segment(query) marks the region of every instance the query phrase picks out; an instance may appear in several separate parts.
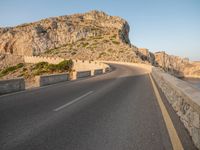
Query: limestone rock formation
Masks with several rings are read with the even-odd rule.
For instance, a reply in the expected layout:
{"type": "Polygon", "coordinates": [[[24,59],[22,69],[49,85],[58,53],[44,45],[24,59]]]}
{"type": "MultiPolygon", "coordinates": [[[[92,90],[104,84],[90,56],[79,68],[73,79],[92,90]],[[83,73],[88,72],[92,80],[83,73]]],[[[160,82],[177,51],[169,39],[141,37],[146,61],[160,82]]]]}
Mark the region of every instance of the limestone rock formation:
{"type": "Polygon", "coordinates": [[[178,77],[200,77],[200,62],[192,62],[187,58],[183,58],[176,56],[166,54],[163,50],[162,52],[158,52],[154,54],[155,58],[155,65],[160,67],[164,69],[166,71],[178,77]]]}
{"type": "MultiPolygon", "coordinates": [[[[62,57],[68,57],[86,59],[104,59],[135,61],[140,60],[133,51],[137,51],[137,48],[131,48],[129,38],[128,36],[129,32],[129,26],[127,22],[120,17],[110,16],[103,12],[96,11],[92,11],[84,14],[77,14],[73,15],[56,17],[52,18],[44,19],[37,22],[19,25],[20,26],[5,28],[0,28],[0,53],[3,53],[17,55],[39,55],[47,52],[52,53],[48,50],[57,50],[56,53],[59,54],[58,48],[64,51],[62,57]],[[88,38],[90,42],[87,42],[88,38]],[[123,55],[119,54],[123,52],[123,55]],[[92,54],[97,53],[94,55],[92,54]]],[[[56,55],[54,52],[52,55],[56,55]]]]}
{"type": "Polygon", "coordinates": [[[149,63],[153,65],[155,64],[155,57],[153,53],[151,52],[146,48],[139,48],[138,51],[140,57],[143,61],[147,61],[149,63]]]}
{"type": "Polygon", "coordinates": [[[169,55],[164,52],[151,53],[148,49],[142,48],[138,48],[130,43],[129,38],[129,31],[130,29],[127,21],[119,17],[114,16],[110,16],[103,12],[97,11],[92,11],[82,14],[77,14],[50,18],[31,23],[24,24],[14,27],[0,28],[0,68],[6,67],[23,61],[23,55],[33,56],[38,55],[54,57],[59,57],[67,59],[94,60],[104,60],[121,61],[142,63],[146,63],[161,67],[166,71],[177,76],[190,76],[194,75],[200,77],[200,63],[194,63],[176,56],[169,55]]]}

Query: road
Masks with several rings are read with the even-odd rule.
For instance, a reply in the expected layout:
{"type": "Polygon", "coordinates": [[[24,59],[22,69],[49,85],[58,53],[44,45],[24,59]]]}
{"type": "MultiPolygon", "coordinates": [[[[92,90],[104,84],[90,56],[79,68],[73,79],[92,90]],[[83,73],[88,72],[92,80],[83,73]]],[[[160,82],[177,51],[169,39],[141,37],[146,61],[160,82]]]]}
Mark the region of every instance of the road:
{"type": "MultiPolygon", "coordinates": [[[[94,77],[61,83],[41,88],[34,89],[18,93],[0,97],[0,149],[3,150],[134,150],[171,150],[172,146],[169,135],[153,90],[151,82],[148,75],[143,69],[135,67],[121,65],[111,64],[113,68],[112,72],[94,77]]],[[[195,149],[190,137],[177,116],[170,106],[161,91],[161,96],[177,131],[179,137],[184,148],[190,150],[195,149]]]]}

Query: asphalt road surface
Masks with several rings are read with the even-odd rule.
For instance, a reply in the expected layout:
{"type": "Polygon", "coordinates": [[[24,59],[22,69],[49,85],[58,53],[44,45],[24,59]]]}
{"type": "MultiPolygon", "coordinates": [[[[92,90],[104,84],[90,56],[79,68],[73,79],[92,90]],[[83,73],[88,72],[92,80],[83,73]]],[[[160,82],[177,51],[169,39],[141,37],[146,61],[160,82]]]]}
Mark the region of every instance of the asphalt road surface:
{"type": "MultiPolygon", "coordinates": [[[[113,71],[99,76],[72,81],[65,82],[41,88],[34,89],[14,94],[4,96],[0,96],[0,150],[166,150],[170,150],[172,147],[165,123],[155,96],[149,76],[140,68],[121,65],[113,65],[113,71]]],[[[193,150],[195,148],[190,137],[177,116],[160,91],[161,96],[174,124],[184,149],[193,150]]]]}

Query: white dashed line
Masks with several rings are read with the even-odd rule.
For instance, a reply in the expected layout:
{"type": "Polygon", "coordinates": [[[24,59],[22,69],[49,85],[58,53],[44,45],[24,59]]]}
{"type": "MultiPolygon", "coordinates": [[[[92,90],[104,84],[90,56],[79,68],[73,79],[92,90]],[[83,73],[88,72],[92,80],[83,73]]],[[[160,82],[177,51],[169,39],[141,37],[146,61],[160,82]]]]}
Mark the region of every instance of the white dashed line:
{"type": "Polygon", "coordinates": [[[88,92],[85,94],[71,101],[70,102],[63,105],[53,110],[54,111],[58,111],[73,104],[77,102],[87,96],[91,94],[92,92],[93,94],[93,91],[89,91],[91,92],[88,92]]]}

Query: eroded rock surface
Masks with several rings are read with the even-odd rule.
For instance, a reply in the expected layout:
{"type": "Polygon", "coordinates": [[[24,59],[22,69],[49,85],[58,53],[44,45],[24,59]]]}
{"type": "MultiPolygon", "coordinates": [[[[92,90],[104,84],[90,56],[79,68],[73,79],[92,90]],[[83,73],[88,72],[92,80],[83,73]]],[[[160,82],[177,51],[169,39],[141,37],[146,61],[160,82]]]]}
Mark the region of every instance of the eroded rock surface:
{"type": "Polygon", "coordinates": [[[190,59],[186,58],[182,58],[177,56],[169,55],[164,52],[158,52],[154,54],[155,58],[155,65],[160,67],[164,69],[166,71],[178,77],[200,77],[200,62],[193,62],[188,60],[190,59]]]}
{"type": "Polygon", "coordinates": [[[128,35],[129,33],[129,26],[127,22],[123,19],[119,17],[110,16],[103,12],[96,11],[92,11],[84,14],[78,14],[66,16],[63,16],[45,19],[37,22],[20,25],[15,27],[5,28],[0,28],[0,53],[4,53],[16,55],[39,55],[49,50],[61,49],[65,51],[63,56],[68,57],[83,58],[87,59],[89,55],[92,59],[102,58],[102,56],[107,59],[111,57],[110,53],[103,50],[108,50],[112,51],[118,55],[112,58],[116,60],[123,56],[119,54],[121,50],[127,50],[123,57],[127,57],[128,61],[134,61],[136,56],[133,51],[137,51],[137,48],[130,48],[130,43],[128,35]],[[92,57],[92,53],[96,53],[98,54],[92,57]],[[89,38],[90,42],[86,42],[89,38]]]}

